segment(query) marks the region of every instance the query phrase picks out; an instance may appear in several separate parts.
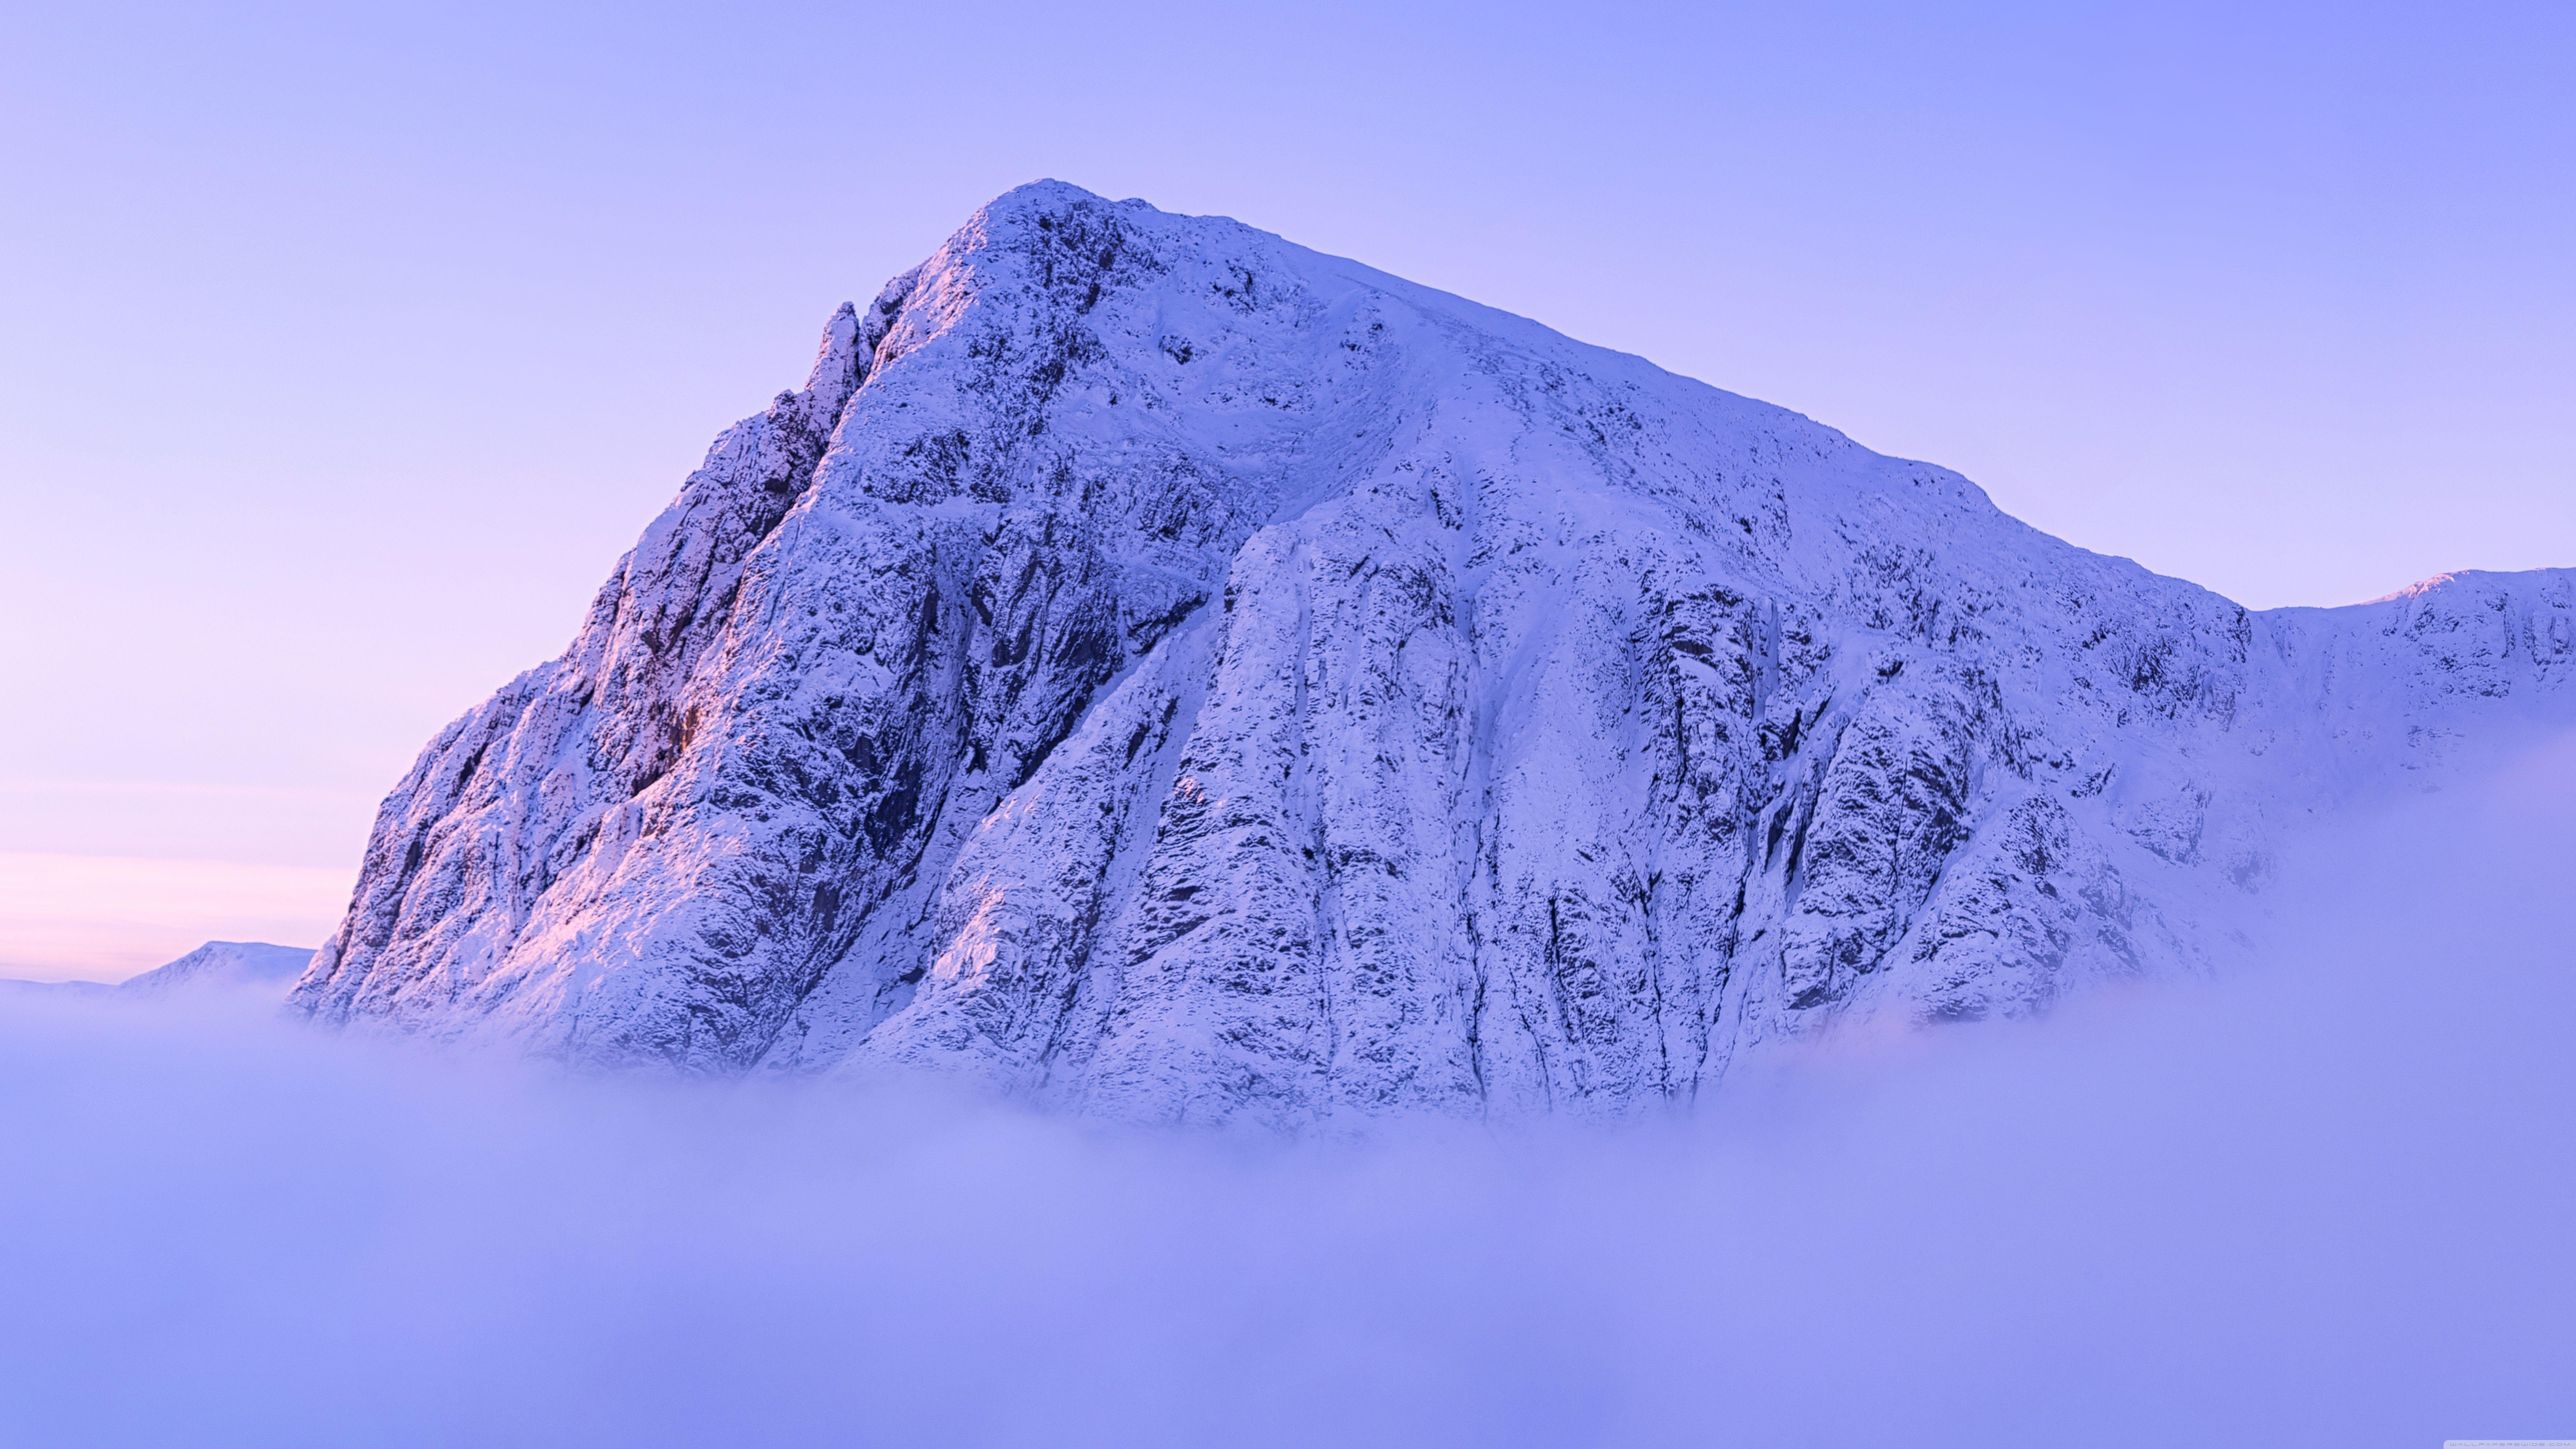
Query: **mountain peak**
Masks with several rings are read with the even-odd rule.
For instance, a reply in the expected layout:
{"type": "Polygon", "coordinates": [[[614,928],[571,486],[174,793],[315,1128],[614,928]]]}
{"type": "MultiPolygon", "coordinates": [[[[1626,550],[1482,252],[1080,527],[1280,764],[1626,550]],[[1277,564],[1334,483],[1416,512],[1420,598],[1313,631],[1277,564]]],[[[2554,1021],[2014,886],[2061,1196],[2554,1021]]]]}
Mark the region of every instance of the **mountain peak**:
{"type": "Polygon", "coordinates": [[[70,997],[154,998],[210,990],[248,990],[281,997],[317,954],[312,948],[283,947],[267,943],[209,941],[174,960],[113,985],[80,980],[47,982],[0,980],[0,987],[17,992],[38,991],[70,997]]]}
{"type": "Polygon", "coordinates": [[[118,992],[129,995],[163,995],[174,991],[219,988],[248,989],[283,994],[317,955],[313,948],[286,947],[262,942],[209,941],[171,962],[120,983],[118,992]]]}
{"type": "Polygon", "coordinates": [[[2240,951],[2235,923],[2292,826],[2477,737],[2504,706],[2569,713],[2576,599],[2562,570],[2392,632],[2367,610],[2254,615],[2201,588],[2074,548],[2009,519],[1951,471],[1873,454],[1828,427],[1224,219],[1176,216],[1048,180],[1007,192],[866,308],[834,314],[809,385],[727,432],[610,580],[572,647],[443,730],[384,806],[349,916],[292,995],[301,1010],[595,1061],[740,1069],[956,1071],[1067,1109],[1169,1120],[1300,1124],[1385,1113],[1632,1112],[1713,1089],[1745,1056],[1844,1022],[2024,1015],[2099,981],[2221,968],[2240,951]]]}

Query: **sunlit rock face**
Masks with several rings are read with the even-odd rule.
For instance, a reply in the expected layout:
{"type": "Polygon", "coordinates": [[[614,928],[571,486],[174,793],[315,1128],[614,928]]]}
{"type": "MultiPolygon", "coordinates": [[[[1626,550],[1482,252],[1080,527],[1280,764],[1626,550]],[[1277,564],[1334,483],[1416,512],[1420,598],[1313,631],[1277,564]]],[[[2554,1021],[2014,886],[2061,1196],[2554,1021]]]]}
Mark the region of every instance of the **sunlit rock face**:
{"type": "Polygon", "coordinates": [[[1385,1112],[1624,1114],[1708,1092],[1746,1054],[1839,1020],[1905,1023],[2027,1014],[2093,982],[2225,967],[2284,833],[2523,721],[2576,714],[2576,576],[2462,574],[2369,606],[2264,613],[2036,533],[1946,469],[1877,456],[1820,424],[1241,226],[1039,183],[1004,196],[868,306],[834,316],[809,383],[728,432],[607,583],[571,648],[443,730],[381,809],[351,912],[291,998],[314,1017],[516,1041],[547,1055],[705,1070],[921,1068],[965,1074],[1050,1105],[1123,1117],[1301,1126],[1385,1112]]]}

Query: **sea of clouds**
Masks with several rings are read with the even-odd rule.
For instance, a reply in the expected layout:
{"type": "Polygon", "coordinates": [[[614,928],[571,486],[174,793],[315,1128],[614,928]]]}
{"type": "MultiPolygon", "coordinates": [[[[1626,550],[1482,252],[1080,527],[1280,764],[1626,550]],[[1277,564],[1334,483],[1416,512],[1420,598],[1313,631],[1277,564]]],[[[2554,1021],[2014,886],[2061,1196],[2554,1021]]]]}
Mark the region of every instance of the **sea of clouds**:
{"type": "Polygon", "coordinates": [[[2242,979],[2096,995],[2045,1020],[1839,1044],[1731,1087],[1696,1115],[1617,1128],[1401,1129],[1366,1143],[1253,1141],[1109,1130],[973,1103],[812,1083],[697,1084],[589,1079],[285,1026],[264,1008],[0,1001],[0,1445],[539,1445],[2438,1445],[2444,1438],[2576,1436],[2576,740],[2525,754],[2483,786],[2424,796],[2300,854],[2265,900],[2266,967],[2242,979]]]}

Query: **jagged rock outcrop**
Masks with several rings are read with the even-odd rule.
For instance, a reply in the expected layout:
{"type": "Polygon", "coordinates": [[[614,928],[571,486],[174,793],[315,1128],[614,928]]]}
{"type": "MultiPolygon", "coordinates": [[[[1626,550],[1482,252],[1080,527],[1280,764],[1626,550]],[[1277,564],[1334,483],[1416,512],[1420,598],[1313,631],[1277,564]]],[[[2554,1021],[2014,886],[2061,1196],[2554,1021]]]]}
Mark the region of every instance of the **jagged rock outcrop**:
{"type": "Polygon", "coordinates": [[[1824,426],[1221,219],[1183,218],[1046,182],[1004,196],[867,307],[834,316],[809,383],[727,433],[603,589],[573,647],[444,730],[383,806],[350,914],[291,997],[316,1018],[512,1039],[551,1055],[721,1071],[899,1066],[964,1072],[1049,1103],[1122,1116],[1299,1124],[1391,1110],[1624,1112],[1706,1091],[1742,1053],[1840,1018],[1927,1020],[2029,1012],[2092,980],[2210,968],[2233,950],[2231,903],[2260,888],[2281,830],[2521,716],[2565,721],[2576,662],[2576,574],[2461,575],[2358,609],[2263,612],[2037,534],[1946,469],[1876,456],[1824,426]]]}

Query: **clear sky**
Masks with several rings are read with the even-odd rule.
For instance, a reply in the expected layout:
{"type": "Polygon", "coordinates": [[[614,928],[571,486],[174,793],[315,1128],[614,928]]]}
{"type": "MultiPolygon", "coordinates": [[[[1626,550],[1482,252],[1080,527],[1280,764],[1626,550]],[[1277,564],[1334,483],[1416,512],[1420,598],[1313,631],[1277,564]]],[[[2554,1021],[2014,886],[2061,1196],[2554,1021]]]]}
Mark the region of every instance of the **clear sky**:
{"type": "Polygon", "coordinates": [[[2038,526],[2260,606],[2357,601],[2442,570],[2576,564],[2576,467],[2564,442],[2576,373],[2576,9],[2562,5],[908,5],[522,4],[16,6],[0,53],[0,540],[0,672],[0,974],[121,976],[216,935],[317,943],[342,905],[374,803],[434,728],[567,641],[591,592],[723,426],[801,379],[824,317],[919,259],[991,195],[1043,175],[1182,211],[1224,213],[1818,417],[1879,450],[1953,465],[2038,526]]]}

